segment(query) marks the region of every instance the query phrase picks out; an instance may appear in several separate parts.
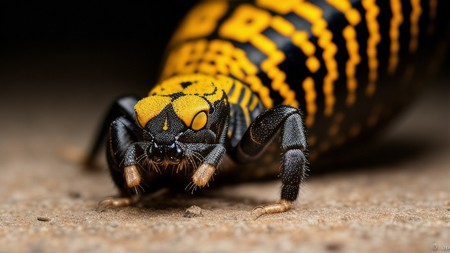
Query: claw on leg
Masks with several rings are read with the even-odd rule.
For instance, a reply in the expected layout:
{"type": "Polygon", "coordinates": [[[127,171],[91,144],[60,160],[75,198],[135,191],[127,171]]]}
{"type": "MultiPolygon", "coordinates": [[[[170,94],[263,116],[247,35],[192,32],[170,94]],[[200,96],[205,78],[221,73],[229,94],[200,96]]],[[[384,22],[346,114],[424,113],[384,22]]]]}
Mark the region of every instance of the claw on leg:
{"type": "Polygon", "coordinates": [[[192,180],[195,185],[199,187],[203,187],[204,186],[208,183],[215,171],[215,167],[213,165],[209,164],[202,164],[195,172],[193,176],[192,175],[192,180]]]}
{"type": "Polygon", "coordinates": [[[271,204],[263,206],[259,206],[253,209],[251,213],[254,218],[255,219],[256,219],[263,215],[270,214],[285,212],[291,209],[292,209],[293,203],[292,201],[282,199],[277,203],[271,204]]]}
{"type": "Polygon", "coordinates": [[[126,197],[110,197],[105,199],[100,202],[99,203],[96,210],[100,212],[103,211],[108,208],[119,207],[124,207],[132,205],[138,202],[140,198],[140,195],[132,195],[134,196],[126,197]]]}
{"type": "Polygon", "coordinates": [[[139,186],[141,181],[141,176],[138,170],[136,165],[130,165],[132,166],[127,166],[124,168],[124,172],[125,180],[127,184],[128,187],[131,188],[139,186]]]}

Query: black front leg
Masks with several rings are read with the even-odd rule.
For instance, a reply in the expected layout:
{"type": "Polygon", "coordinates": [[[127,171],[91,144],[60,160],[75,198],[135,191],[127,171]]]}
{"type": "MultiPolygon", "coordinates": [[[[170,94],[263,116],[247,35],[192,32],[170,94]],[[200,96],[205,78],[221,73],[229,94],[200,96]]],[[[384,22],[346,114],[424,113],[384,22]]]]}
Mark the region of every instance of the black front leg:
{"type": "Polygon", "coordinates": [[[307,146],[303,124],[300,110],[290,106],[283,105],[269,109],[254,120],[235,149],[232,153],[233,158],[239,163],[246,163],[257,158],[273,140],[277,133],[281,131],[281,146],[283,158],[281,169],[281,177],[282,185],[280,202],[266,206],[256,208],[253,214],[257,217],[265,214],[283,212],[292,208],[292,204],[297,198],[299,191],[300,185],[305,176],[306,165],[307,161],[304,153],[307,146]]]}
{"type": "Polygon", "coordinates": [[[127,117],[123,116],[113,121],[110,125],[109,136],[107,146],[107,159],[111,175],[116,185],[120,190],[123,195],[132,195],[131,189],[140,185],[140,174],[138,166],[139,157],[143,156],[146,149],[145,143],[139,141],[138,134],[140,131],[133,121],[130,121],[127,117]]]}
{"type": "MultiPolygon", "coordinates": [[[[202,156],[200,165],[196,168],[192,177],[192,182],[195,186],[199,187],[203,187],[208,184],[211,178],[214,174],[222,159],[226,151],[225,147],[221,144],[205,144],[199,143],[201,144],[188,144],[188,150],[194,151],[202,156]]],[[[188,154],[191,158],[194,154],[188,154]]]]}
{"type": "Polygon", "coordinates": [[[138,158],[145,148],[139,142],[139,134],[141,130],[135,125],[134,106],[139,98],[135,96],[125,96],[116,100],[112,105],[104,120],[96,139],[88,156],[85,162],[88,168],[92,168],[96,157],[106,140],[107,146],[107,160],[113,181],[120,190],[123,197],[118,198],[114,197],[108,198],[99,203],[99,209],[109,206],[125,206],[135,203],[139,198],[138,191],[134,190],[134,195],[130,189],[138,187],[141,179],[137,162],[138,158]]]}
{"type": "Polygon", "coordinates": [[[90,169],[94,168],[95,161],[101,149],[105,144],[106,138],[109,133],[110,126],[113,121],[122,116],[129,120],[134,120],[134,106],[139,99],[137,96],[125,96],[121,97],[114,101],[105,117],[99,130],[89,153],[85,160],[85,164],[89,170],[90,169]]]}

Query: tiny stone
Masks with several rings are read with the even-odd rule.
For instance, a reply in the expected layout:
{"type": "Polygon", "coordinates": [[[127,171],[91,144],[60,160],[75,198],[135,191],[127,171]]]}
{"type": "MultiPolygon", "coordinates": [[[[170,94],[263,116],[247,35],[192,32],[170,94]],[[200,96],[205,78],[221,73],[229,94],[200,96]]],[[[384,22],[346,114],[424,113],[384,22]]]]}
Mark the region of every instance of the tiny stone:
{"type": "Polygon", "coordinates": [[[40,221],[47,222],[51,220],[50,218],[46,217],[37,217],[37,220],[40,221]]]}
{"type": "Polygon", "coordinates": [[[340,251],[343,247],[343,245],[339,243],[330,243],[326,245],[326,249],[329,251],[340,251]]]}
{"type": "Polygon", "coordinates": [[[183,217],[190,218],[197,217],[201,217],[203,216],[202,211],[203,210],[199,207],[194,205],[185,210],[183,217]]]}
{"type": "Polygon", "coordinates": [[[81,197],[81,193],[76,191],[70,191],[68,194],[70,198],[72,198],[76,199],[81,197]]]}

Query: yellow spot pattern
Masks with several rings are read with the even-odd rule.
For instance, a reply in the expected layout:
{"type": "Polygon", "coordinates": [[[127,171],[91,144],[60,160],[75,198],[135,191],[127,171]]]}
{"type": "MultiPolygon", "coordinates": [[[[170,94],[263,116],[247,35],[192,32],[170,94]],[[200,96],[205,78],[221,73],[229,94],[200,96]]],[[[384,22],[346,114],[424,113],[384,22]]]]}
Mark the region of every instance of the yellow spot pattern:
{"type": "Polygon", "coordinates": [[[335,102],[334,89],[334,83],[339,76],[337,69],[337,63],[334,57],[337,52],[337,46],[332,42],[333,34],[327,28],[327,23],[323,16],[322,10],[318,7],[308,2],[301,1],[298,5],[295,6],[294,12],[305,19],[312,24],[312,32],[318,39],[318,44],[323,50],[323,54],[322,54],[327,72],[323,82],[323,90],[325,97],[325,109],[324,114],[329,117],[333,114],[335,102]]]}
{"type": "Polygon", "coordinates": [[[419,26],[419,20],[422,13],[421,2],[421,0],[411,0],[412,10],[410,16],[411,28],[410,33],[411,35],[409,49],[411,53],[417,52],[416,51],[418,47],[419,26]]]}
{"type": "Polygon", "coordinates": [[[201,40],[197,40],[183,43],[182,45],[171,50],[162,73],[161,81],[171,76],[178,75],[183,75],[198,72],[211,75],[232,75],[241,80],[249,84],[252,90],[259,95],[264,106],[268,108],[273,107],[273,101],[270,96],[269,88],[264,86],[257,76],[258,68],[248,59],[244,50],[234,47],[231,42],[216,39],[211,41],[201,40]]]}
{"type": "Polygon", "coordinates": [[[390,41],[391,39],[390,48],[390,55],[388,69],[388,73],[394,74],[397,68],[399,57],[400,44],[399,41],[400,33],[399,29],[403,21],[402,9],[402,5],[400,0],[390,0],[390,3],[392,11],[392,16],[390,26],[390,41]]]}
{"type": "Polygon", "coordinates": [[[356,66],[360,63],[359,46],[358,42],[357,42],[355,26],[359,24],[361,20],[361,17],[358,11],[352,7],[350,0],[327,0],[328,3],[344,14],[346,18],[350,25],[344,28],[343,32],[343,36],[346,41],[347,50],[349,54],[349,58],[346,64],[347,87],[348,93],[346,100],[347,106],[353,106],[356,100],[356,91],[358,83],[356,77],[356,66]]]}
{"type": "Polygon", "coordinates": [[[367,48],[368,61],[369,71],[369,81],[368,85],[366,89],[366,95],[371,96],[376,92],[376,84],[378,77],[378,67],[379,63],[377,57],[377,46],[381,39],[377,17],[379,13],[379,8],[377,5],[375,0],[362,0],[362,5],[366,12],[365,18],[368,26],[369,36],[367,48]]]}
{"type": "Polygon", "coordinates": [[[240,5],[229,19],[223,23],[219,30],[219,33],[221,37],[232,39],[242,43],[248,42],[254,46],[268,57],[261,64],[261,69],[272,79],[271,88],[278,92],[283,99],[283,103],[298,107],[298,103],[295,98],[295,93],[285,81],[285,73],[279,69],[277,65],[281,63],[286,58],[283,52],[277,49],[276,44],[271,40],[260,33],[269,27],[272,21],[272,15],[268,12],[247,4],[240,5]]]}
{"type": "Polygon", "coordinates": [[[201,37],[207,36],[213,32],[216,27],[219,20],[226,12],[229,4],[225,1],[210,1],[197,5],[191,10],[183,21],[172,39],[171,43],[172,45],[188,38],[201,37]]]}

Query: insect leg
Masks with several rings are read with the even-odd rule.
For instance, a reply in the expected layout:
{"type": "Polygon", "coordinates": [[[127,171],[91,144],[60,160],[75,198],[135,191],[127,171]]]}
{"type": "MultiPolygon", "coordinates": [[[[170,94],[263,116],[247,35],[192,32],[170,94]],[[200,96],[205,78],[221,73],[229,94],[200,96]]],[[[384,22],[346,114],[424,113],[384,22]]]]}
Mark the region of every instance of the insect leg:
{"type": "Polygon", "coordinates": [[[129,188],[139,186],[140,180],[140,174],[133,162],[136,155],[136,145],[130,145],[138,141],[137,134],[139,131],[134,123],[134,106],[139,99],[134,96],[124,96],[114,101],[107,114],[99,131],[85,162],[87,168],[94,168],[95,159],[103,145],[107,142],[107,160],[112,178],[116,185],[120,190],[123,197],[111,197],[99,202],[98,209],[103,209],[109,206],[123,206],[130,205],[138,201],[139,194],[131,196],[129,188]],[[129,163],[129,166],[122,166],[126,163],[129,163]]]}
{"type": "Polygon", "coordinates": [[[138,162],[138,157],[142,155],[146,147],[144,147],[138,136],[139,130],[133,121],[132,121],[125,116],[121,116],[114,120],[110,125],[109,136],[107,146],[107,159],[111,176],[114,182],[121,192],[122,197],[110,197],[104,200],[99,203],[99,208],[102,209],[109,206],[115,207],[132,205],[139,200],[140,194],[137,190],[132,191],[141,185],[141,176],[137,166],[138,162]]]}
{"type": "Polygon", "coordinates": [[[221,144],[202,144],[207,148],[201,153],[207,153],[207,154],[202,161],[201,165],[196,169],[192,177],[192,181],[196,186],[201,187],[206,186],[209,181],[213,175],[216,169],[223,157],[226,151],[225,147],[221,144]]]}
{"type": "Polygon", "coordinates": [[[87,157],[84,162],[86,169],[95,169],[95,161],[102,147],[104,147],[106,139],[111,123],[117,118],[121,116],[124,116],[129,119],[134,119],[134,106],[137,102],[139,98],[135,96],[125,96],[121,97],[114,101],[105,117],[101,126],[96,136],[87,157]]]}
{"type": "Polygon", "coordinates": [[[273,141],[275,136],[280,132],[282,154],[281,179],[282,183],[281,194],[281,198],[279,202],[265,206],[258,207],[253,210],[253,215],[257,217],[266,214],[284,212],[292,208],[292,204],[297,198],[300,186],[305,174],[307,160],[304,153],[307,146],[300,110],[294,107],[282,105],[268,110],[256,118],[251,124],[232,154],[233,158],[238,162],[247,162],[251,160],[257,159],[267,146],[273,141]]]}

